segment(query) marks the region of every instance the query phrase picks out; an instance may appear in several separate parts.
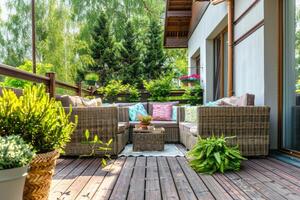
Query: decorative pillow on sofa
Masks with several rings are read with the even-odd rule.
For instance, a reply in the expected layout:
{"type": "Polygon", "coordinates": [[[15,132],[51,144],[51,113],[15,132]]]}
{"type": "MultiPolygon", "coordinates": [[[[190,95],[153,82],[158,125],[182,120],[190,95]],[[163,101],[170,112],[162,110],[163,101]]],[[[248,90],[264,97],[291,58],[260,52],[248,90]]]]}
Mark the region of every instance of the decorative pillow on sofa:
{"type": "Polygon", "coordinates": [[[185,122],[193,123],[197,123],[197,106],[186,106],[185,109],[185,122]]]}
{"type": "Polygon", "coordinates": [[[98,107],[102,106],[102,102],[101,98],[92,99],[88,99],[82,98],[81,97],[82,103],[85,107],[95,107],[100,106],[98,107]]]}
{"type": "Polygon", "coordinates": [[[173,105],[171,104],[153,104],[153,112],[152,116],[154,121],[171,121],[172,119],[172,109],[173,105]]]}
{"type": "Polygon", "coordinates": [[[138,117],[139,115],[146,116],[148,115],[147,112],[144,107],[143,104],[139,103],[137,104],[136,104],[132,106],[130,106],[128,107],[129,111],[129,115],[130,121],[138,121],[138,117]]]}
{"type": "Polygon", "coordinates": [[[172,121],[177,121],[177,112],[178,106],[173,106],[172,109],[172,121]]]}

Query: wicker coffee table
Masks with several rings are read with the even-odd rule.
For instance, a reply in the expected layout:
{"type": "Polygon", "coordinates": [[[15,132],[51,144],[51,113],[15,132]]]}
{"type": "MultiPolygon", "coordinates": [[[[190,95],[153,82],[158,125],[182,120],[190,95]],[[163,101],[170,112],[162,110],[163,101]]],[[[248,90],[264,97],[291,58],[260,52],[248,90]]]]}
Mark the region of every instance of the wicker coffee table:
{"type": "Polygon", "coordinates": [[[151,130],[147,129],[135,128],[133,130],[133,151],[162,151],[164,150],[165,134],[165,129],[163,128],[155,128],[151,130]]]}

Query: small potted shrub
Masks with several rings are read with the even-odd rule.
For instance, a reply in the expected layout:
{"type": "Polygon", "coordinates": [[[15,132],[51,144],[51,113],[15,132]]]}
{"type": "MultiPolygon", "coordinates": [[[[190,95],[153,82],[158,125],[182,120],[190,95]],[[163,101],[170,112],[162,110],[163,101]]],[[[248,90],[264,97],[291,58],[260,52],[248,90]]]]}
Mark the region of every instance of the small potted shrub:
{"type": "Polygon", "coordinates": [[[23,196],[23,192],[25,181],[27,174],[29,164],[34,156],[34,153],[31,146],[29,145],[19,136],[11,135],[13,136],[9,136],[1,137],[0,135],[0,189],[1,199],[10,200],[21,200],[23,196]]]}
{"type": "Polygon", "coordinates": [[[49,192],[56,161],[65,144],[70,140],[70,134],[74,131],[76,124],[69,121],[70,113],[66,114],[60,102],[58,102],[50,98],[43,86],[35,86],[25,88],[22,96],[18,98],[11,90],[3,90],[3,95],[0,99],[0,118],[4,120],[0,120],[0,135],[19,135],[29,144],[33,147],[37,154],[30,164],[30,169],[26,181],[24,191],[24,200],[44,200],[48,199],[49,192]]]}
{"type": "Polygon", "coordinates": [[[145,129],[147,129],[150,124],[151,126],[152,116],[142,116],[141,114],[138,118],[138,119],[140,122],[140,128],[145,129]]]}
{"type": "Polygon", "coordinates": [[[99,78],[98,74],[94,73],[90,73],[85,76],[85,80],[87,84],[87,85],[91,86],[95,86],[97,82],[99,79],[99,78]]]}

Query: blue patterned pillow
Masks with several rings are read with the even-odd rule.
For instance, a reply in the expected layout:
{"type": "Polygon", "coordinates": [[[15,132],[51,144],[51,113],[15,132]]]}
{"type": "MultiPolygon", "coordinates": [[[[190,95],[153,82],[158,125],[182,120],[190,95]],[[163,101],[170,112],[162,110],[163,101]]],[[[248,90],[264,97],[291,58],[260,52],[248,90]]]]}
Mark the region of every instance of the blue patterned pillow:
{"type": "Polygon", "coordinates": [[[137,104],[136,104],[132,106],[129,107],[129,115],[130,121],[138,121],[138,117],[139,115],[146,116],[148,115],[146,110],[143,105],[144,104],[139,103],[137,104]]]}
{"type": "Polygon", "coordinates": [[[173,106],[172,109],[173,109],[172,112],[172,121],[177,121],[177,109],[178,107],[177,106],[173,106]]]}

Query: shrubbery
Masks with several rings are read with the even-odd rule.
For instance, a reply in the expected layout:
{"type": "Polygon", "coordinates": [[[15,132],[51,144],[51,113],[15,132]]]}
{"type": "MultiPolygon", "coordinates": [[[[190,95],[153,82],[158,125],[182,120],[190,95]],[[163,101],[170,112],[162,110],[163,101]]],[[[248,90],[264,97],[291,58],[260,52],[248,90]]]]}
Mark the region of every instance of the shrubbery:
{"type": "Polygon", "coordinates": [[[138,89],[134,86],[132,86],[128,84],[123,84],[122,81],[118,80],[111,80],[108,85],[104,86],[106,87],[101,87],[97,90],[100,95],[103,95],[104,99],[111,102],[115,102],[120,94],[124,94],[129,93],[129,96],[127,100],[132,101],[138,101],[140,97],[140,94],[138,89]]]}
{"type": "Polygon", "coordinates": [[[146,90],[150,93],[151,100],[156,101],[162,101],[166,100],[169,95],[172,88],[172,81],[173,77],[171,76],[164,76],[159,79],[148,81],[144,81],[144,86],[146,90]]]}

